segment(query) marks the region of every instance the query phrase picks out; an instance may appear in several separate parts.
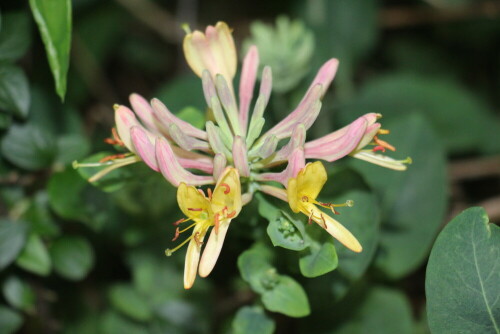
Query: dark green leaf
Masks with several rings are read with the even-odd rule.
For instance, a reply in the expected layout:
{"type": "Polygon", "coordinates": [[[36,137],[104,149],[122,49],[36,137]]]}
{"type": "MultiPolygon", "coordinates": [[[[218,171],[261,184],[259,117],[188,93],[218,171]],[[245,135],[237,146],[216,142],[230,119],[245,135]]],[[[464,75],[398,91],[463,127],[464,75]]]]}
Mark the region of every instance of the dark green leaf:
{"type": "Polygon", "coordinates": [[[339,328],[335,330],[334,334],[363,334],[367,333],[374,334],[412,334],[412,311],[409,303],[405,295],[398,291],[385,288],[373,288],[362,302],[361,305],[356,306],[356,310],[347,322],[343,323],[339,328]]]}
{"type": "Polygon", "coordinates": [[[446,205],[446,191],[447,185],[445,159],[443,150],[437,137],[425,120],[418,114],[411,114],[396,121],[384,123],[384,128],[391,129],[391,134],[383,138],[396,145],[399,157],[412,156],[413,164],[404,172],[390,170],[375,166],[363,161],[352,161],[354,166],[364,175],[366,180],[376,191],[381,198],[382,220],[380,242],[380,249],[377,254],[376,265],[392,278],[402,277],[419,266],[426,257],[442,221],[446,205]]]}
{"type": "Polygon", "coordinates": [[[63,101],[66,90],[67,77],[66,79],[69,64],[69,56],[71,44],[72,16],[70,0],[30,0],[30,5],[32,13],[37,24],[43,41],[45,45],[47,55],[54,79],[57,93],[63,101]]]}
{"type": "Polygon", "coordinates": [[[305,232],[303,222],[289,215],[282,210],[279,217],[273,220],[270,220],[267,228],[267,232],[274,246],[279,246],[288,249],[298,251],[305,249],[307,246],[304,236],[305,232]]]}
{"type": "Polygon", "coordinates": [[[89,242],[82,237],[64,236],[54,242],[50,249],[50,253],[55,271],[60,275],[69,280],[80,280],[84,278],[92,268],[94,263],[94,252],[89,242]]]}
{"type": "Polygon", "coordinates": [[[315,228],[314,232],[308,229],[309,241],[309,247],[300,253],[299,267],[302,274],[307,277],[316,277],[329,272],[337,268],[338,264],[338,259],[336,250],[330,235],[320,229],[316,226],[312,226],[315,228]]]}
{"type": "Polygon", "coordinates": [[[3,139],[1,145],[1,149],[4,156],[12,163],[22,168],[29,170],[35,170],[47,167],[53,162],[57,151],[56,143],[52,135],[41,128],[29,125],[13,125],[9,130],[3,139]]]}
{"type": "MultiPolygon", "coordinates": [[[[392,74],[376,78],[366,83],[350,105],[342,111],[346,121],[368,112],[382,113],[388,119],[394,119],[407,112],[420,112],[424,114],[431,124],[447,149],[453,152],[469,152],[473,150],[492,150],[495,144],[498,150],[498,141],[492,142],[493,135],[499,132],[500,126],[498,122],[489,111],[489,107],[467,90],[452,81],[434,78],[430,79],[416,75],[406,74],[392,74]]],[[[399,144],[394,141],[399,151],[399,144]]]]}
{"type": "Polygon", "coordinates": [[[23,318],[19,313],[14,311],[7,307],[0,305],[0,327],[5,334],[9,334],[14,333],[20,328],[23,322],[23,318]]]}
{"type": "Polygon", "coordinates": [[[64,135],[57,138],[58,154],[56,160],[61,163],[66,164],[72,163],[73,161],[84,158],[90,151],[90,144],[89,140],[85,137],[78,134],[70,134],[68,135],[64,135]]]}
{"type": "Polygon", "coordinates": [[[303,317],[309,315],[310,311],[309,303],[305,292],[301,286],[294,280],[291,277],[280,275],[275,286],[262,294],[262,301],[267,310],[281,313],[293,317],[303,317]]]}
{"type": "Polygon", "coordinates": [[[142,321],[146,321],[152,318],[152,311],[149,305],[145,302],[145,298],[136,290],[132,286],[125,284],[117,284],[112,287],[109,293],[110,300],[113,306],[119,311],[135,320],[142,321]]]}
{"type": "Polygon", "coordinates": [[[31,230],[35,233],[43,237],[52,237],[57,236],[60,232],[59,226],[55,222],[50,211],[47,192],[43,191],[35,194],[33,198],[30,206],[21,218],[26,221],[30,223],[31,230]]]}
{"type": "Polygon", "coordinates": [[[84,204],[82,206],[82,194],[84,189],[87,185],[87,182],[78,175],[76,171],[71,168],[69,168],[64,171],[53,174],[48,184],[47,190],[51,206],[57,214],[67,219],[85,220],[87,216],[87,211],[84,204]]]}
{"type": "Polygon", "coordinates": [[[28,81],[22,69],[12,65],[6,64],[0,64],[0,110],[2,110],[13,113],[19,117],[25,118],[27,117],[30,104],[30,93],[28,81]]]}
{"type": "Polygon", "coordinates": [[[464,211],[449,223],[440,234],[432,250],[427,268],[426,279],[426,290],[429,325],[434,334],[446,333],[500,333],[500,228],[494,224],[489,224],[487,215],[483,208],[476,207],[464,211]]]}
{"type": "Polygon", "coordinates": [[[252,289],[257,293],[261,293],[265,292],[265,288],[260,277],[264,275],[270,270],[274,270],[270,262],[272,254],[268,249],[260,245],[256,245],[241,254],[238,259],[238,265],[242,278],[251,285],[252,289]]]}
{"type": "Polygon", "coordinates": [[[12,61],[16,60],[24,55],[30,44],[31,40],[30,21],[28,15],[23,12],[11,12],[4,15],[2,18],[0,36],[0,61],[12,61]]]}
{"type": "Polygon", "coordinates": [[[41,239],[37,234],[31,234],[23,250],[20,254],[15,263],[20,267],[28,271],[42,276],[46,276],[50,273],[51,269],[51,261],[47,250],[45,245],[41,239]]]}
{"type": "Polygon", "coordinates": [[[262,334],[271,334],[275,331],[275,326],[274,321],[267,317],[262,308],[257,306],[252,307],[246,306],[239,309],[232,323],[232,334],[253,334],[257,333],[262,334]]]}
{"type": "Polygon", "coordinates": [[[4,268],[14,261],[16,257],[22,249],[25,243],[27,234],[27,226],[25,222],[19,221],[13,221],[2,219],[0,219],[0,270],[4,268]]]}
{"type": "Polygon", "coordinates": [[[33,311],[34,307],[35,299],[35,294],[31,287],[25,282],[16,277],[12,276],[4,281],[2,289],[5,298],[10,305],[20,310],[27,311],[33,311]]]}
{"type": "Polygon", "coordinates": [[[115,312],[109,311],[102,316],[100,326],[100,332],[98,333],[107,334],[125,333],[130,334],[149,334],[149,331],[143,326],[127,318],[123,317],[115,312]]]}

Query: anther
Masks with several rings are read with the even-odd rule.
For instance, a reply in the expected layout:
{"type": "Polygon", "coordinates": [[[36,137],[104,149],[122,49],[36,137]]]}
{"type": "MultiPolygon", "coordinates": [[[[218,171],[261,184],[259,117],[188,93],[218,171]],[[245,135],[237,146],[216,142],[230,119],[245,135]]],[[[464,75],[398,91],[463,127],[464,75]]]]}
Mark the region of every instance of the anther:
{"type": "Polygon", "coordinates": [[[309,198],[308,200],[308,196],[303,196],[302,198],[302,202],[308,202],[309,198]]]}
{"type": "Polygon", "coordinates": [[[184,218],[182,218],[173,223],[174,226],[177,226],[182,223],[187,219],[184,218]]]}
{"type": "Polygon", "coordinates": [[[202,210],[202,208],[188,208],[189,211],[194,211],[201,212],[202,210]]]}
{"type": "Polygon", "coordinates": [[[227,214],[226,217],[227,218],[232,218],[236,216],[236,211],[232,211],[232,212],[227,214]]]}
{"type": "Polygon", "coordinates": [[[224,194],[229,194],[230,190],[230,186],[226,183],[222,183],[219,185],[223,187],[227,190],[224,191],[224,194]]]}
{"type": "Polygon", "coordinates": [[[320,216],[323,222],[325,230],[328,228],[326,222],[325,218],[324,218],[323,214],[320,214],[320,216]]]}
{"type": "Polygon", "coordinates": [[[212,190],[211,188],[207,188],[208,198],[210,202],[212,199],[212,190]]]}
{"type": "Polygon", "coordinates": [[[199,247],[204,243],[198,239],[198,237],[200,233],[198,232],[196,232],[194,236],[194,239],[196,243],[199,247]]]}
{"type": "Polygon", "coordinates": [[[373,136],[375,137],[373,138],[376,144],[392,151],[394,151],[396,150],[394,146],[393,146],[387,142],[378,138],[377,136],[373,136]]]}
{"type": "Polygon", "coordinates": [[[387,150],[382,146],[378,145],[376,146],[371,150],[374,152],[380,151],[384,152],[387,150]]]}
{"type": "Polygon", "coordinates": [[[126,154],[114,154],[116,155],[112,155],[102,158],[103,159],[99,160],[99,163],[103,163],[109,161],[118,159],[122,159],[126,157],[126,154]]]}
{"type": "Polygon", "coordinates": [[[171,240],[174,241],[178,239],[176,238],[178,238],[180,234],[179,227],[177,227],[175,231],[175,234],[173,239],[171,240]]]}
{"type": "Polygon", "coordinates": [[[313,215],[314,214],[312,210],[311,212],[308,219],[308,224],[311,224],[312,223],[313,215]]]}
{"type": "Polygon", "coordinates": [[[214,229],[216,234],[218,234],[219,226],[219,213],[216,213],[214,217],[214,229]]]}
{"type": "Polygon", "coordinates": [[[383,135],[389,134],[390,132],[390,130],[386,129],[379,129],[378,132],[378,134],[383,135]]]}

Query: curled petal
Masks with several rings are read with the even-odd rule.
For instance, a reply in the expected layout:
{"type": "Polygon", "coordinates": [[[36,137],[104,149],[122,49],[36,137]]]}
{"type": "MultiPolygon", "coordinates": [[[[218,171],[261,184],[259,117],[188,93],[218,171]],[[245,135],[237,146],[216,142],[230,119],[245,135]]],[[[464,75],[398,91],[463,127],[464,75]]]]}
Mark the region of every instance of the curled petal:
{"type": "Polygon", "coordinates": [[[130,151],[135,153],[135,149],[132,143],[130,132],[130,129],[135,126],[141,126],[134,114],[130,109],[124,106],[119,106],[115,111],[115,121],[118,134],[121,140],[124,144],[130,151]]]}
{"type": "Polygon", "coordinates": [[[249,49],[249,50],[243,61],[240,83],[239,88],[239,116],[240,122],[242,126],[243,131],[246,131],[247,126],[248,122],[248,115],[250,107],[250,103],[252,99],[256,79],[257,75],[257,71],[259,64],[259,55],[257,47],[253,44],[249,49]]]}
{"type": "Polygon", "coordinates": [[[338,68],[339,62],[336,58],[332,58],[322,65],[313,81],[310,86],[306,95],[317,85],[320,84],[323,88],[323,94],[326,92],[334,78],[338,68]]]}
{"type": "Polygon", "coordinates": [[[155,144],[156,158],[161,172],[166,179],[177,188],[182,181],[188,185],[193,185],[198,186],[202,185],[213,184],[214,180],[212,176],[202,176],[196,175],[186,170],[182,167],[174,154],[172,149],[166,139],[158,137],[155,144]]]}
{"type": "Polygon", "coordinates": [[[198,272],[201,277],[206,277],[210,274],[213,269],[220,254],[231,220],[232,219],[223,219],[219,224],[218,231],[214,227],[212,230],[204,250],[201,259],[198,272]]]}
{"type": "Polygon", "coordinates": [[[325,136],[305,144],[305,154],[307,159],[322,159],[331,162],[339,159],[349,154],[355,150],[364,134],[367,128],[367,122],[364,117],[360,117],[350,124],[345,127],[325,136]]]}
{"type": "Polygon", "coordinates": [[[306,130],[305,126],[300,122],[295,128],[292,133],[292,135],[288,143],[284,146],[272,157],[271,161],[266,163],[265,167],[271,167],[278,164],[282,163],[288,160],[292,153],[298,148],[304,149],[304,145],[306,136],[306,130]]]}
{"type": "Polygon", "coordinates": [[[394,170],[400,171],[404,171],[408,168],[406,164],[410,164],[412,161],[410,157],[404,160],[396,160],[388,156],[383,155],[379,154],[369,151],[360,151],[351,155],[358,159],[362,160],[387,168],[394,170]]]}
{"type": "Polygon", "coordinates": [[[155,146],[152,140],[152,134],[148,134],[141,126],[135,126],[130,130],[132,141],[137,153],[146,164],[152,169],[159,172],[159,168],[156,159],[155,150],[155,146]]]}
{"type": "Polygon", "coordinates": [[[182,120],[177,117],[171,113],[165,105],[158,99],[155,98],[151,101],[151,105],[153,109],[154,118],[164,127],[168,129],[170,124],[174,124],[180,128],[186,135],[204,140],[208,139],[207,138],[206,132],[195,127],[189,123],[182,120]]]}
{"type": "Polygon", "coordinates": [[[238,169],[241,175],[246,177],[250,176],[250,170],[247,157],[247,150],[246,145],[244,141],[240,136],[236,136],[233,143],[233,159],[235,167],[238,169]]]}
{"type": "Polygon", "coordinates": [[[201,226],[195,226],[193,232],[194,236],[189,243],[188,248],[186,253],[184,275],[184,289],[190,289],[193,285],[195,281],[199,263],[201,251],[201,243],[204,238],[204,234],[203,230],[201,226]],[[195,237],[199,239],[197,241],[195,237]]]}

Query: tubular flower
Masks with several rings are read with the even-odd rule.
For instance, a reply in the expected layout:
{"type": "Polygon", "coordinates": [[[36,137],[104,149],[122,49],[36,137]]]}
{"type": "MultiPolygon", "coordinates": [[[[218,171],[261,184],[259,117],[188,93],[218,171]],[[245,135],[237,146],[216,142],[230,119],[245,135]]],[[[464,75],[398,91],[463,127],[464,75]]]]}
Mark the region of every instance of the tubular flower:
{"type": "MultiPolygon", "coordinates": [[[[317,206],[331,209],[334,213],[336,205],[319,202],[316,198],[327,179],[325,169],[319,161],[305,165],[307,159],[319,159],[332,162],[348,155],[396,170],[405,170],[409,159],[399,161],[380,154],[395,147],[379,138],[387,133],[377,121],[382,115],[371,113],[361,116],[350,124],[321,138],[307,142],[307,130],[313,125],[321,109],[323,96],[334,79],[339,63],[337,59],[330,59],[320,68],[302,99],[291,113],[263,134],[265,122],[264,114],[272,91],[272,72],[270,67],[263,66],[259,88],[255,89],[259,62],[259,52],[255,46],[251,46],[244,58],[237,92],[233,86],[237,63],[235,44],[228,25],[221,22],[209,27],[204,32],[196,31],[187,33],[183,45],[187,62],[194,72],[201,77],[204,97],[214,119],[206,122],[204,131],[178,118],[157,98],[148,102],[136,93],[129,96],[132,110],[124,106],[115,106],[116,127],[112,132],[114,137],[106,141],[111,144],[121,146],[128,152],[108,157],[91,166],[101,165],[106,167],[89,180],[94,181],[116,168],[142,160],[154,171],[161,172],[165,179],[178,188],[179,207],[186,217],[175,224],[193,221],[190,226],[176,231],[180,234],[192,228],[192,235],[176,248],[165,251],[169,255],[188,241],[184,282],[186,288],[191,288],[197,273],[204,278],[211,272],[219,255],[231,219],[238,215],[242,206],[250,202],[255,192],[260,191],[288,202],[295,213],[302,212],[353,251],[360,252],[361,246],[354,236],[333,218],[319,210],[317,206]],[[209,192],[207,197],[197,187],[216,184],[213,194],[209,192]],[[213,226],[202,256],[201,249],[206,233],[213,226]],[[244,184],[245,193],[241,193],[240,182],[244,184]],[[254,89],[258,95],[253,104],[254,89]]],[[[86,165],[76,163],[75,168],[86,165]]],[[[339,206],[352,206],[351,202],[339,206]]]]}
{"type": "Polygon", "coordinates": [[[352,200],[342,204],[336,204],[320,202],[316,199],[327,180],[327,175],[324,167],[321,162],[317,161],[313,163],[309,163],[298,173],[297,177],[288,179],[287,197],[291,210],[296,213],[300,212],[309,217],[309,222],[315,222],[345,246],[355,252],[362,252],[362,247],[356,238],[342,225],[329,215],[322,212],[317,206],[327,208],[336,214],[335,207],[346,206],[353,206],[352,200]]]}
{"type": "Polygon", "coordinates": [[[192,229],[192,234],[174,249],[166,249],[166,255],[168,256],[189,242],[185,260],[184,283],[185,290],[191,288],[195,280],[197,271],[202,278],[208,276],[214,267],[223,245],[231,220],[239,214],[242,206],[241,197],[241,187],[238,172],[235,168],[228,167],[221,175],[212,193],[209,188],[208,193],[208,198],[198,189],[193,186],[188,186],[184,183],[180,183],[177,193],[177,199],[180,209],[187,218],[180,219],[173,224],[178,226],[187,222],[193,222],[183,228],[177,227],[173,241],[177,240],[180,234],[192,229]],[[201,251],[203,241],[210,227],[213,227],[207,243],[202,256],[201,251]]]}

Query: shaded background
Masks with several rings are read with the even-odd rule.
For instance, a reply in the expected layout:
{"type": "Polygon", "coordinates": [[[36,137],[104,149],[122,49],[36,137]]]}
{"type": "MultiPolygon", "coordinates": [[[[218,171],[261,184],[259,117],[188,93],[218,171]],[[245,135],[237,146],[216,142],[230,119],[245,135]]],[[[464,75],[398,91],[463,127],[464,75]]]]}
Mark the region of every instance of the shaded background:
{"type": "Polygon", "coordinates": [[[313,315],[299,320],[268,312],[267,317],[275,321],[277,333],[426,333],[424,279],[426,261],[434,239],[446,222],[470,205],[484,206],[492,222],[500,222],[500,128],[498,115],[500,83],[500,1],[364,1],[360,0],[258,1],[73,0],[73,31],[67,94],[63,104],[56,95],[42,40],[25,2],[2,2],[0,41],[0,215],[0,286],[0,329],[22,333],[212,333],[238,332],[232,320],[240,307],[259,303],[259,298],[239,276],[237,257],[256,240],[267,242],[266,223],[249,209],[239,217],[238,228],[234,227],[216,269],[208,279],[198,279],[193,289],[187,292],[182,289],[183,250],[168,259],[163,256],[175,229],[169,224],[179,218],[174,190],[162,177],[139,165],[124,170],[97,188],[87,184],[70,163],[100,151],[113,152],[113,148],[103,142],[113,125],[113,103],[128,105],[128,95],[134,91],[149,99],[157,96],[172,110],[195,122],[205,109],[200,80],[187,68],[182,52],[182,23],[188,22],[194,30],[224,20],[233,28],[240,57],[251,42],[258,44],[262,63],[272,65],[275,86],[266,119],[267,127],[287,114],[300,99],[320,65],[333,56],[340,59],[340,70],[324,100],[321,115],[309,138],[317,137],[340,127],[367,112],[383,113],[382,126],[392,131],[387,140],[398,147],[394,157],[412,156],[414,162],[405,173],[387,171],[349,158],[333,165],[332,192],[361,183],[373,200],[372,207],[358,207],[371,218],[377,239],[364,265],[312,279],[301,277],[293,253],[275,248],[281,269],[297,279],[307,291],[313,315]]]}

